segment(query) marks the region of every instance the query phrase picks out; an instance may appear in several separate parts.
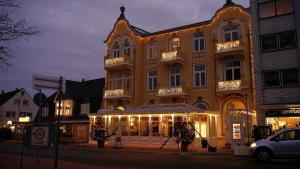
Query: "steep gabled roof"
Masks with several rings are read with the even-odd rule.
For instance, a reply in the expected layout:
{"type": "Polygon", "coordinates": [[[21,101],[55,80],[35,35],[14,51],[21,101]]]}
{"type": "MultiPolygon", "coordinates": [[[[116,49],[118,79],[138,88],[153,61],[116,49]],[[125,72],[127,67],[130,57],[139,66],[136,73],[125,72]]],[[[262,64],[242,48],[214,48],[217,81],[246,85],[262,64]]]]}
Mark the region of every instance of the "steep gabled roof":
{"type": "Polygon", "coordinates": [[[4,104],[5,103],[14,96],[21,90],[23,89],[18,89],[13,91],[12,91],[2,94],[0,94],[0,106],[4,104]]]}

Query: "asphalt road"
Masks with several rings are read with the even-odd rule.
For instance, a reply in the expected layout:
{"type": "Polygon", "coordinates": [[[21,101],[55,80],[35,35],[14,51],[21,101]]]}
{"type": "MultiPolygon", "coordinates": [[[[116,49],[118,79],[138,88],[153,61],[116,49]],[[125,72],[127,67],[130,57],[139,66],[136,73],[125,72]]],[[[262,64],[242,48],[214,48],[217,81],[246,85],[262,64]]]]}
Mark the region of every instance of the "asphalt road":
{"type": "MultiPolygon", "coordinates": [[[[99,149],[91,147],[82,147],[71,145],[60,146],[59,159],[65,161],[101,167],[118,168],[136,168],[159,169],[201,169],[215,169],[213,168],[222,169],[257,169],[261,168],[265,169],[288,168],[299,168],[300,164],[300,159],[277,159],[267,164],[263,164],[253,159],[246,157],[236,157],[232,155],[206,154],[195,153],[191,154],[184,154],[168,152],[153,152],[124,150],[108,149],[99,149]]],[[[20,152],[20,145],[0,143],[0,154],[18,155],[20,152]]],[[[40,149],[40,158],[53,158],[53,149],[47,148],[40,149]]],[[[33,148],[25,147],[24,152],[24,156],[36,156],[37,150],[33,148]]],[[[0,160],[0,169],[1,167],[1,163],[5,163],[5,160],[0,160]]]]}

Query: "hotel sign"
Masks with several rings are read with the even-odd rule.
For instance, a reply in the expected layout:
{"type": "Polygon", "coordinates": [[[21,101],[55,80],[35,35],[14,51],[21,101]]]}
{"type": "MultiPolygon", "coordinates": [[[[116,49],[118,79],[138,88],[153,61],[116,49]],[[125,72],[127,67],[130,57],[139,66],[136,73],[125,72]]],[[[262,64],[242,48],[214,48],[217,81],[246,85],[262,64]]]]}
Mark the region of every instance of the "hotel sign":
{"type": "Polygon", "coordinates": [[[298,109],[276,109],[268,110],[265,112],[267,117],[296,117],[294,116],[300,117],[300,108],[298,109]]]}

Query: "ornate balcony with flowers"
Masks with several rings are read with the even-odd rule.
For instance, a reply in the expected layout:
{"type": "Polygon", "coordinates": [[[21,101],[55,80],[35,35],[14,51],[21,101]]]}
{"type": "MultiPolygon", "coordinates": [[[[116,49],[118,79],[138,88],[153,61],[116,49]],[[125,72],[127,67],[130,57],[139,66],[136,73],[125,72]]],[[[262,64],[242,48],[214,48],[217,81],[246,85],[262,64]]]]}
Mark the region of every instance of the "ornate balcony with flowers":
{"type": "Polygon", "coordinates": [[[178,63],[183,64],[184,62],[183,53],[179,50],[174,50],[176,51],[172,51],[164,52],[162,53],[160,61],[161,63],[169,65],[170,64],[174,64],[178,63]]]}
{"type": "Polygon", "coordinates": [[[130,93],[128,88],[124,88],[122,89],[109,89],[104,91],[104,99],[115,99],[126,98],[130,98],[130,96],[131,98],[130,93]]]}
{"type": "Polygon", "coordinates": [[[220,92],[237,91],[241,90],[245,88],[247,88],[246,82],[241,80],[231,80],[229,81],[218,81],[217,84],[217,91],[220,92]]]}
{"type": "Polygon", "coordinates": [[[131,68],[133,64],[132,60],[133,59],[129,57],[125,55],[125,56],[118,57],[114,58],[108,58],[110,57],[105,58],[104,68],[107,70],[114,70],[127,69],[131,68]]]}

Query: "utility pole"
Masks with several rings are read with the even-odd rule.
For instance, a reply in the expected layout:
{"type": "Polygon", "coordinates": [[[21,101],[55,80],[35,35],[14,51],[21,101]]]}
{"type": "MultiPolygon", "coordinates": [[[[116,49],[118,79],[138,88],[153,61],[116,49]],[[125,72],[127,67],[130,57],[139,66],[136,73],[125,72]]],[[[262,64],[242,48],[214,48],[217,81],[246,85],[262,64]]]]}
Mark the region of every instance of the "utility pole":
{"type": "Polygon", "coordinates": [[[55,144],[54,165],[54,169],[58,169],[58,156],[59,146],[60,130],[60,112],[61,108],[62,92],[62,76],[60,76],[59,83],[58,97],[59,99],[58,112],[57,119],[57,123],[55,127],[55,144]]]}

